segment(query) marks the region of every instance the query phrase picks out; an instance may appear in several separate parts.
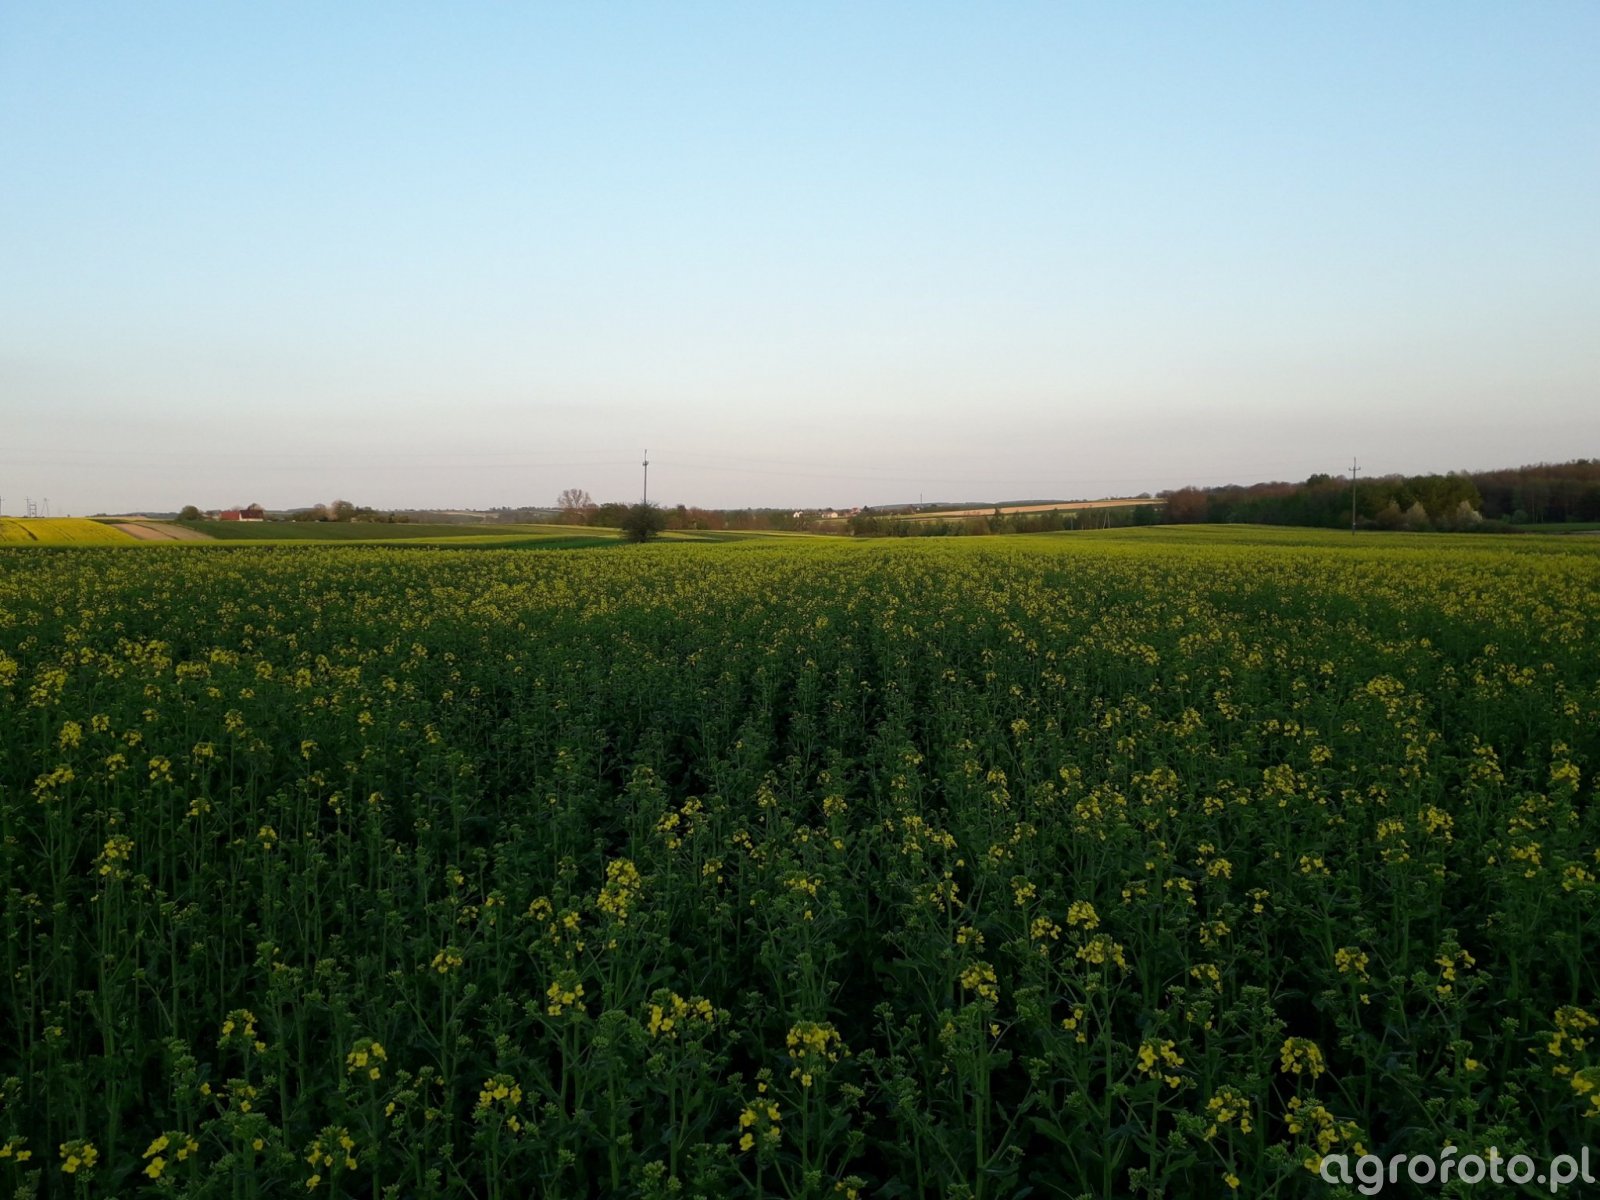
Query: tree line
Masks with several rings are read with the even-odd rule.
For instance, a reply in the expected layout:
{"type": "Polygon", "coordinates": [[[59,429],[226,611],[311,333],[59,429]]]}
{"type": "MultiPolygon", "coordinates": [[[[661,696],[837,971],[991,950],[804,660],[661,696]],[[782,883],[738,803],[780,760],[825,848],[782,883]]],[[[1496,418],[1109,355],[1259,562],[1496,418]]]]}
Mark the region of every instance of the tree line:
{"type": "Polygon", "coordinates": [[[993,514],[941,519],[910,519],[900,516],[870,512],[855,513],[847,522],[849,532],[856,537],[947,537],[1041,533],[1088,529],[1120,528],[1155,525],[1161,522],[1160,505],[1149,504],[1073,510],[1058,510],[1030,513],[1003,513],[997,508],[993,514]]]}
{"type": "Polygon", "coordinates": [[[1503,529],[1520,525],[1600,521],[1600,460],[1582,459],[1560,464],[1537,464],[1491,471],[1417,475],[1389,475],[1357,480],[1353,490],[1349,479],[1318,473],[1299,483],[1275,482],[1205,488],[1187,487],[1163,493],[1166,503],[1164,518],[1167,523],[1251,523],[1346,528],[1353,523],[1360,528],[1427,530],[1503,529]]]}
{"type": "MultiPolygon", "coordinates": [[[[239,509],[241,516],[249,520],[287,520],[297,522],[336,522],[410,523],[411,517],[404,513],[379,510],[341,499],[326,503],[319,503],[306,508],[294,510],[285,517],[270,517],[259,503],[252,503],[239,509]]],[[[182,507],[176,518],[181,521],[198,521],[207,519],[205,512],[193,504],[182,507]]]]}

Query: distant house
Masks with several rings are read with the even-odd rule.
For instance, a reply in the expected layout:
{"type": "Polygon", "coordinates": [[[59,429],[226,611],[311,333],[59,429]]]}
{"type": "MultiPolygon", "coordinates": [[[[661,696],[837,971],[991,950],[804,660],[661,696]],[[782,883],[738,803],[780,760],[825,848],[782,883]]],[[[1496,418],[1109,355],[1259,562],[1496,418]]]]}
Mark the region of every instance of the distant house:
{"type": "Polygon", "coordinates": [[[218,519],[224,521],[260,522],[265,520],[265,513],[259,504],[252,504],[244,508],[224,510],[219,515],[218,519]]]}

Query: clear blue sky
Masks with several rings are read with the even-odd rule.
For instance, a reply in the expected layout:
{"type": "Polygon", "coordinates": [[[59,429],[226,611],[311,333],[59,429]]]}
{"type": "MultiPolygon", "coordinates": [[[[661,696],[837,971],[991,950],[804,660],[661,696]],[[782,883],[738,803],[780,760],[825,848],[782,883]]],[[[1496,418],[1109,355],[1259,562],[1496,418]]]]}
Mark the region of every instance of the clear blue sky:
{"type": "Polygon", "coordinates": [[[1355,453],[1374,471],[1451,470],[1600,453],[1600,3],[1437,3],[1418,4],[440,4],[12,3],[0,8],[0,498],[12,514],[27,494],[75,514],[259,502],[281,507],[343,496],[376,506],[549,504],[565,486],[632,500],[647,446],[653,499],[721,506],[1083,496],[1341,470],[1355,453]]]}

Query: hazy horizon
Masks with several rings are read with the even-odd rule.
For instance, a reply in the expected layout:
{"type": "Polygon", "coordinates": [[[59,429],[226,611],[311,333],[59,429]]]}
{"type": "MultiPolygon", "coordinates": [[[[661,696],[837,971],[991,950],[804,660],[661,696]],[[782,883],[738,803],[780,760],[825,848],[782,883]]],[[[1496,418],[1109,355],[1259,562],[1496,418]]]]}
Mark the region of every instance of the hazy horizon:
{"type": "MultiPolygon", "coordinates": [[[[1219,482],[1199,482],[1096,495],[950,494],[923,493],[871,502],[808,503],[799,505],[737,503],[713,506],[693,500],[662,500],[651,494],[650,503],[665,508],[683,507],[722,511],[848,510],[852,508],[891,508],[903,505],[947,506],[969,504],[977,506],[1110,501],[1134,501],[1144,498],[1158,499],[1187,486],[1205,489],[1231,486],[1299,486],[1307,479],[1262,478],[1258,479],[1231,479],[1219,482]]],[[[422,504],[383,506],[353,500],[360,508],[380,512],[451,514],[517,509],[560,511],[558,500],[529,499],[525,502],[487,505],[422,504]]],[[[1358,472],[1362,485],[1382,479],[1401,479],[1429,475],[1469,474],[1556,465],[1565,460],[1545,461],[1432,471],[1358,472]]],[[[245,499],[222,504],[197,504],[204,514],[259,505],[269,514],[303,511],[349,499],[343,495],[305,499],[279,505],[245,499]]],[[[66,512],[57,501],[52,508],[40,505],[37,516],[157,516],[180,512],[182,505],[165,508],[153,506],[66,512]]],[[[637,485],[634,494],[590,494],[590,499],[596,506],[613,503],[635,504],[640,498],[637,485]]],[[[1332,478],[1348,482],[1351,474],[1347,466],[1345,472],[1327,472],[1332,478]]],[[[15,517],[21,512],[0,508],[0,515],[15,517]]]]}
{"type": "Polygon", "coordinates": [[[1600,456],[1600,9],[1591,4],[1067,7],[1036,4],[977,10],[948,5],[455,9],[365,4],[255,8],[162,4],[13,6],[0,17],[0,465],[0,505],[14,516],[27,495],[73,514],[349,500],[385,509],[551,505],[564,487],[633,500],[648,446],[651,499],[717,508],[1112,495],[1333,473],[1441,472],[1600,456]]]}

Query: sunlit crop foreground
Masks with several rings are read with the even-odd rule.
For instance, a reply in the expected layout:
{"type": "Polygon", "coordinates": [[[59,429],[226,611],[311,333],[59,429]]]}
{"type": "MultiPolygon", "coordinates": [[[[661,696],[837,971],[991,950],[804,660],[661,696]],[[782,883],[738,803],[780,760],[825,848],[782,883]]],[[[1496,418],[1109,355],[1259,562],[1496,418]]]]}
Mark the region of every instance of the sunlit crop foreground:
{"type": "Polygon", "coordinates": [[[1214,529],[901,544],[786,541],[545,551],[152,547],[0,551],[0,767],[7,995],[0,1009],[0,1189],[103,1196],[902,1196],[1327,1195],[1307,1166],[1324,1153],[1565,1152],[1600,1140],[1596,768],[1600,750],[1600,544],[1588,539],[1245,537],[1214,529]]]}

